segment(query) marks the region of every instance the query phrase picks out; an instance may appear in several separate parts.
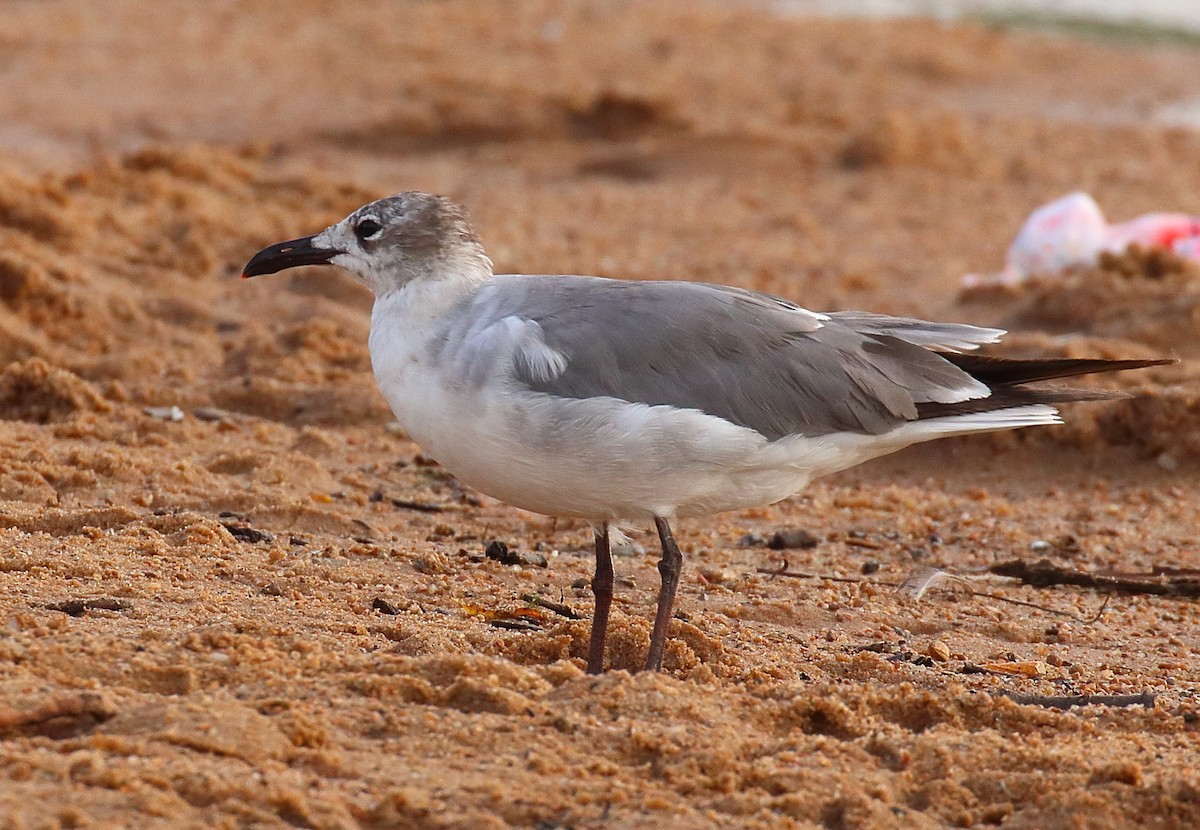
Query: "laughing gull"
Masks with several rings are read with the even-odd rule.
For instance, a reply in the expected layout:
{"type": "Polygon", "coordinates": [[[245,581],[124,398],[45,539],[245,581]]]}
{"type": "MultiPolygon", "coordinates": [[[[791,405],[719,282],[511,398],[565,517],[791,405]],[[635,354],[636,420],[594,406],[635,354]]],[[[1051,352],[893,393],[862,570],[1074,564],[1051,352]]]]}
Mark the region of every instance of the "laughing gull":
{"type": "Polygon", "coordinates": [[[929,439],[1061,422],[1053,403],[1121,396],[1098,390],[1029,388],[1028,382],[1161,364],[1163,360],[1007,359],[967,353],[1000,338],[1002,330],[854,312],[816,313],[783,299],[735,287],[678,281],[626,281],[584,276],[493,275],[492,264],[461,208],[443,197],[410,191],[375,201],[315,235],[268,246],[247,262],[243,277],[271,274],[294,266],[330,264],[343,268],[375,292],[368,347],[377,384],[407,434],[460,481],[511,505],[551,516],[580,518],[592,523],[595,541],[594,609],[587,669],[600,672],[613,585],[610,532],[632,523],[654,522],[661,542],[661,585],[646,668],[660,670],[682,562],[669,521],[770,504],[797,493],[813,479],[929,439]]]}

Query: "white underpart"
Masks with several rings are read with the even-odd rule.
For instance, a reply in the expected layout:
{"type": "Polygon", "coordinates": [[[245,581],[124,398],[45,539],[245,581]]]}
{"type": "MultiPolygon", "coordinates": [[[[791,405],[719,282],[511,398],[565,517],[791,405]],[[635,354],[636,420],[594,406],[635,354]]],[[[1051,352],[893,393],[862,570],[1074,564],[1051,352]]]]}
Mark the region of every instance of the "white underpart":
{"type": "MultiPolygon", "coordinates": [[[[614,398],[569,399],[531,391],[517,380],[513,368],[519,361],[535,377],[552,377],[566,369],[566,358],[546,344],[539,324],[512,316],[470,332],[457,343],[437,342],[444,313],[480,286],[480,274],[471,279],[421,280],[379,297],[372,313],[370,352],[377,383],[402,426],[424,451],[470,487],[518,507],[550,515],[579,517],[594,522],[642,522],[656,515],[667,518],[703,515],[771,503],[798,492],[811,480],[919,442],[952,435],[1060,422],[1053,406],[1041,405],[910,422],[882,435],[838,433],[815,437],[792,436],[771,442],[756,431],[696,410],[632,403],[614,398]]],[[[958,401],[980,396],[980,389],[973,387],[940,392],[936,400],[958,401]]]]}

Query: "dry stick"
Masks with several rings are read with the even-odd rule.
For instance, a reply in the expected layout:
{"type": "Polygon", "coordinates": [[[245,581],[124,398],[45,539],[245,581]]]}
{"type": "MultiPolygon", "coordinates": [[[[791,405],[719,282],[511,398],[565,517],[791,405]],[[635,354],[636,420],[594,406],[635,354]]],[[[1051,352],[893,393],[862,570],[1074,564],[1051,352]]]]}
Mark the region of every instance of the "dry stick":
{"type": "Polygon", "coordinates": [[[578,620],[584,617],[565,603],[547,600],[535,594],[524,594],[521,599],[531,605],[543,607],[561,616],[574,620],[578,620]]]}
{"type": "Polygon", "coordinates": [[[57,603],[48,604],[44,607],[49,610],[61,612],[71,616],[82,616],[89,610],[104,610],[118,612],[128,610],[132,607],[128,601],[110,597],[99,597],[97,598],[69,600],[57,603]]]}
{"type": "Polygon", "coordinates": [[[782,558],[779,569],[761,568],[756,569],[758,573],[775,576],[810,579],[820,579],[843,583],[859,583],[866,582],[885,586],[898,587],[896,583],[869,581],[851,577],[842,577],[791,571],[789,570],[790,564],[787,558],[782,558]]]}
{"type": "MultiPolygon", "coordinates": [[[[966,593],[971,596],[991,599],[1001,602],[1042,611],[1049,614],[1065,617],[1089,625],[1098,621],[1106,609],[1109,601],[1107,596],[1098,611],[1090,618],[1086,618],[1072,612],[1061,610],[1030,602],[985,592],[980,592],[967,589],[966,593]]],[[[843,583],[857,583],[893,587],[899,587],[898,583],[862,579],[850,577],[841,577],[790,571],[788,559],[782,559],[780,569],[760,568],[756,569],[758,573],[775,576],[810,579],[820,579],[843,583]]]]}
{"type": "Polygon", "coordinates": [[[391,498],[390,502],[393,507],[397,508],[429,513],[438,513],[445,512],[450,509],[447,505],[421,502],[396,498],[391,498]]]}
{"type": "Polygon", "coordinates": [[[1148,709],[1155,708],[1156,697],[1153,693],[1144,692],[1139,694],[1121,695],[1093,695],[1059,696],[1024,695],[1009,693],[1002,693],[1018,704],[1039,706],[1063,710],[1078,706],[1094,705],[1116,707],[1128,707],[1141,705],[1148,709]]]}
{"type": "Polygon", "coordinates": [[[1200,598],[1200,580],[1189,578],[1154,581],[1123,576],[1095,574],[1056,566],[1044,559],[1034,563],[1021,560],[1012,560],[991,566],[989,572],[997,575],[1019,579],[1025,584],[1037,587],[1047,587],[1059,585],[1072,585],[1113,592],[1194,598],[1200,598]]]}

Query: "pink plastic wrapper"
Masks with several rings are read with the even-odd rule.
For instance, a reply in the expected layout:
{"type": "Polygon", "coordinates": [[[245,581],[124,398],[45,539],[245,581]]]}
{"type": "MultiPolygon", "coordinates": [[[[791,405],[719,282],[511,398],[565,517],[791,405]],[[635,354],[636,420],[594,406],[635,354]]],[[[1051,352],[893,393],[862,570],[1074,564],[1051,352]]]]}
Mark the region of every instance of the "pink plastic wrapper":
{"type": "Polygon", "coordinates": [[[1180,256],[1200,262],[1200,217],[1177,213],[1150,213],[1116,225],[1108,224],[1095,200],[1087,193],[1075,192],[1036,209],[1027,219],[1009,248],[1004,270],[994,275],[968,274],[963,279],[964,286],[1018,284],[1033,275],[1054,273],[1069,267],[1093,265],[1103,251],[1121,252],[1135,244],[1144,248],[1159,247],[1172,250],[1180,256]]]}
{"type": "Polygon", "coordinates": [[[1144,247],[1163,247],[1180,251],[1180,247],[1194,247],[1200,237],[1200,217],[1174,213],[1150,213],[1124,223],[1109,226],[1106,236],[1105,250],[1121,251],[1134,244],[1144,247]]]}

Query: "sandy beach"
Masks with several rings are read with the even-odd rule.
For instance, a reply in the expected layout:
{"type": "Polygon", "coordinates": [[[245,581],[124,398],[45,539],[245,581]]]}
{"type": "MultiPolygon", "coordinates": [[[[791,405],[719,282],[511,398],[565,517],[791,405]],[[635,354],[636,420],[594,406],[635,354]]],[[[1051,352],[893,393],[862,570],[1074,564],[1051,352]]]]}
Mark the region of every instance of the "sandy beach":
{"type": "Polygon", "coordinates": [[[962,274],[999,270],[1008,243],[1032,208],[1073,190],[1088,190],[1115,220],[1158,209],[1200,214],[1200,132],[1160,117],[1196,98],[1200,47],[1077,39],[963,21],[820,19],[735,4],[631,2],[209,3],[45,0],[5,4],[0,38],[0,828],[934,828],[1170,828],[1200,825],[1200,608],[1195,601],[1200,513],[1200,268],[1174,257],[1138,251],[1017,287],[962,290],[962,274]],[[240,266],[263,245],[318,230],[368,200],[409,188],[444,193],[467,206],[498,271],[717,281],[770,292],[817,310],[849,308],[1008,327],[1002,354],[1181,359],[1174,365],[1085,381],[1133,397],[1065,408],[1066,426],[928,444],[836,476],[781,504],[676,526],[686,566],[663,674],[640,673],[657,593],[656,540],[648,527],[619,558],[607,674],[583,674],[590,614],[591,532],[584,524],[524,513],[461,486],[398,431],[372,380],[366,345],[371,295],[339,271],[314,268],[241,282],[240,266]],[[1175,588],[1176,595],[1023,585],[987,572],[1011,560],[1175,588]],[[919,598],[898,585],[933,568],[952,574],[919,598]],[[811,534],[808,546],[777,550],[766,543],[789,528],[811,534]],[[1056,710],[1045,698],[1102,695],[1102,705],[1056,710]],[[494,539],[524,556],[515,566],[484,556],[494,539]]]}

